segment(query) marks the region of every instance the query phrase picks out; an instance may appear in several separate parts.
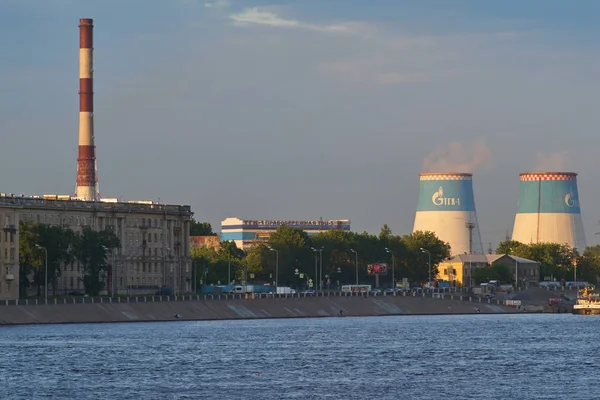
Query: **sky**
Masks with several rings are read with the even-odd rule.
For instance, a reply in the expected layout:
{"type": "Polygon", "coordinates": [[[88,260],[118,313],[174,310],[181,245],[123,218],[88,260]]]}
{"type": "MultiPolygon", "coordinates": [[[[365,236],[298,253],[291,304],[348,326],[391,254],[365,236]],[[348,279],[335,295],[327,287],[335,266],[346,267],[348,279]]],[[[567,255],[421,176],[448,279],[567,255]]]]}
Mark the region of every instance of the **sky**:
{"type": "Polygon", "coordinates": [[[598,244],[600,187],[597,183],[600,114],[597,109],[600,84],[599,1],[580,0],[576,3],[552,0],[506,0],[499,2],[472,0],[304,0],[300,1],[202,0],[153,1],[149,0],[3,0],[0,4],[0,109],[2,192],[33,194],[73,194],[75,185],[78,129],[78,18],[94,18],[94,118],[101,196],[191,205],[197,220],[211,222],[216,231],[227,216],[248,219],[351,219],[353,231],[377,233],[385,223],[398,235],[412,232],[421,171],[459,168],[474,174],[474,189],[483,244],[495,246],[511,232],[518,201],[519,173],[531,170],[566,170],[578,173],[579,193],[588,244],[598,244]]]}

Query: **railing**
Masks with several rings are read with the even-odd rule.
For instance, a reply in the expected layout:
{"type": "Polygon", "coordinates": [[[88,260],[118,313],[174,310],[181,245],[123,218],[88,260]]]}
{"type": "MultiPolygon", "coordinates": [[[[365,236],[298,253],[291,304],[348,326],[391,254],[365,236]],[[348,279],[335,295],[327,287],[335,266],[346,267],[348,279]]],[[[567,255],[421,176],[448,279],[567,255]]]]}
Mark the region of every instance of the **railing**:
{"type": "Polygon", "coordinates": [[[384,292],[380,293],[325,291],[324,292],[306,293],[273,294],[269,293],[225,294],[186,294],[175,296],[160,296],[154,295],[142,296],[94,297],[77,297],[49,298],[47,302],[42,298],[0,301],[0,305],[10,306],[29,305],[94,304],[129,303],[144,303],[186,301],[207,301],[230,300],[282,299],[317,298],[346,297],[386,297],[390,296],[399,297],[430,297],[434,299],[456,300],[491,304],[515,306],[510,300],[488,299],[474,296],[462,291],[445,292],[437,291],[405,291],[389,293],[384,292]]]}

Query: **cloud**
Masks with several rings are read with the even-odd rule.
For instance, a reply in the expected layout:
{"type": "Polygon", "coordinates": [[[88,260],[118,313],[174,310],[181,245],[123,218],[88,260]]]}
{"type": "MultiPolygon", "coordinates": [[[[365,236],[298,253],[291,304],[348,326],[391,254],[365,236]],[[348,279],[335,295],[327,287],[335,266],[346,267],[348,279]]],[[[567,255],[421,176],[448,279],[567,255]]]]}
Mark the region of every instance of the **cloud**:
{"type": "Polygon", "coordinates": [[[205,2],[204,5],[207,8],[213,8],[217,9],[227,8],[230,6],[230,2],[227,0],[214,0],[216,1],[209,2],[205,2]]]}
{"type": "Polygon", "coordinates": [[[560,151],[553,153],[546,153],[538,152],[536,156],[535,162],[533,167],[535,172],[561,172],[566,171],[569,157],[568,151],[560,151]]]}
{"type": "Polygon", "coordinates": [[[273,12],[260,10],[256,7],[248,8],[239,13],[230,15],[230,19],[232,19],[236,25],[240,26],[261,25],[276,27],[306,29],[315,31],[330,32],[346,32],[353,31],[357,26],[357,24],[348,23],[344,24],[337,24],[321,25],[301,22],[297,20],[283,18],[273,12]]]}
{"type": "Polygon", "coordinates": [[[424,158],[422,168],[423,172],[453,172],[472,173],[479,168],[491,165],[492,155],[491,150],[481,138],[471,143],[453,142],[443,147],[438,148],[424,158]]]}

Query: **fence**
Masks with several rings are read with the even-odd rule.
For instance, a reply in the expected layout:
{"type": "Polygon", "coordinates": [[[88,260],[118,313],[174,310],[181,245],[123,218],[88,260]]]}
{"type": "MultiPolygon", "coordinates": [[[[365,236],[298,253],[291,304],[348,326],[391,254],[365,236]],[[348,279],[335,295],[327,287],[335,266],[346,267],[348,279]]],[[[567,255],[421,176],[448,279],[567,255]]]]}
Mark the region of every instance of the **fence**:
{"type": "Polygon", "coordinates": [[[274,299],[282,299],[348,297],[384,297],[388,296],[401,297],[429,297],[436,299],[456,300],[500,305],[517,306],[512,300],[487,299],[468,295],[461,292],[453,292],[447,293],[440,291],[415,291],[409,292],[405,291],[389,293],[369,293],[328,291],[330,292],[301,293],[285,294],[253,293],[239,294],[218,294],[210,295],[190,294],[175,296],[144,296],[122,297],[82,297],[58,298],[42,299],[4,300],[0,304],[4,303],[5,306],[40,305],[85,304],[142,303],[185,301],[208,301],[231,300],[274,299]]]}

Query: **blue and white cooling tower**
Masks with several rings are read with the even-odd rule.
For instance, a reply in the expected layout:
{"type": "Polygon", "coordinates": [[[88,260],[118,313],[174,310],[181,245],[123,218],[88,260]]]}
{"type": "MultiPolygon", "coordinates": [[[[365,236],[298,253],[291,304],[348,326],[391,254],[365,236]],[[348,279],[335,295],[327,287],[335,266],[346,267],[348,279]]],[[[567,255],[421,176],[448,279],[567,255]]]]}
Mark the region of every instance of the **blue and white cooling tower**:
{"type": "Polygon", "coordinates": [[[585,235],[582,222],[577,183],[577,174],[568,172],[533,172],[520,174],[520,189],[518,207],[513,230],[512,239],[526,244],[547,242],[563,244],[576,248],[581,252],[585,249],[586,245],[585,235]]]}
{"type": "Polygon", "coordinates": [[[449,243],[451,247],[451,254],[455,255],[467,253],[472,254],[484,254],[476,213],[471,173],[420,173],[420,186],[418,202],[413,231],[433,231],[439,239],[449,243]]]}

